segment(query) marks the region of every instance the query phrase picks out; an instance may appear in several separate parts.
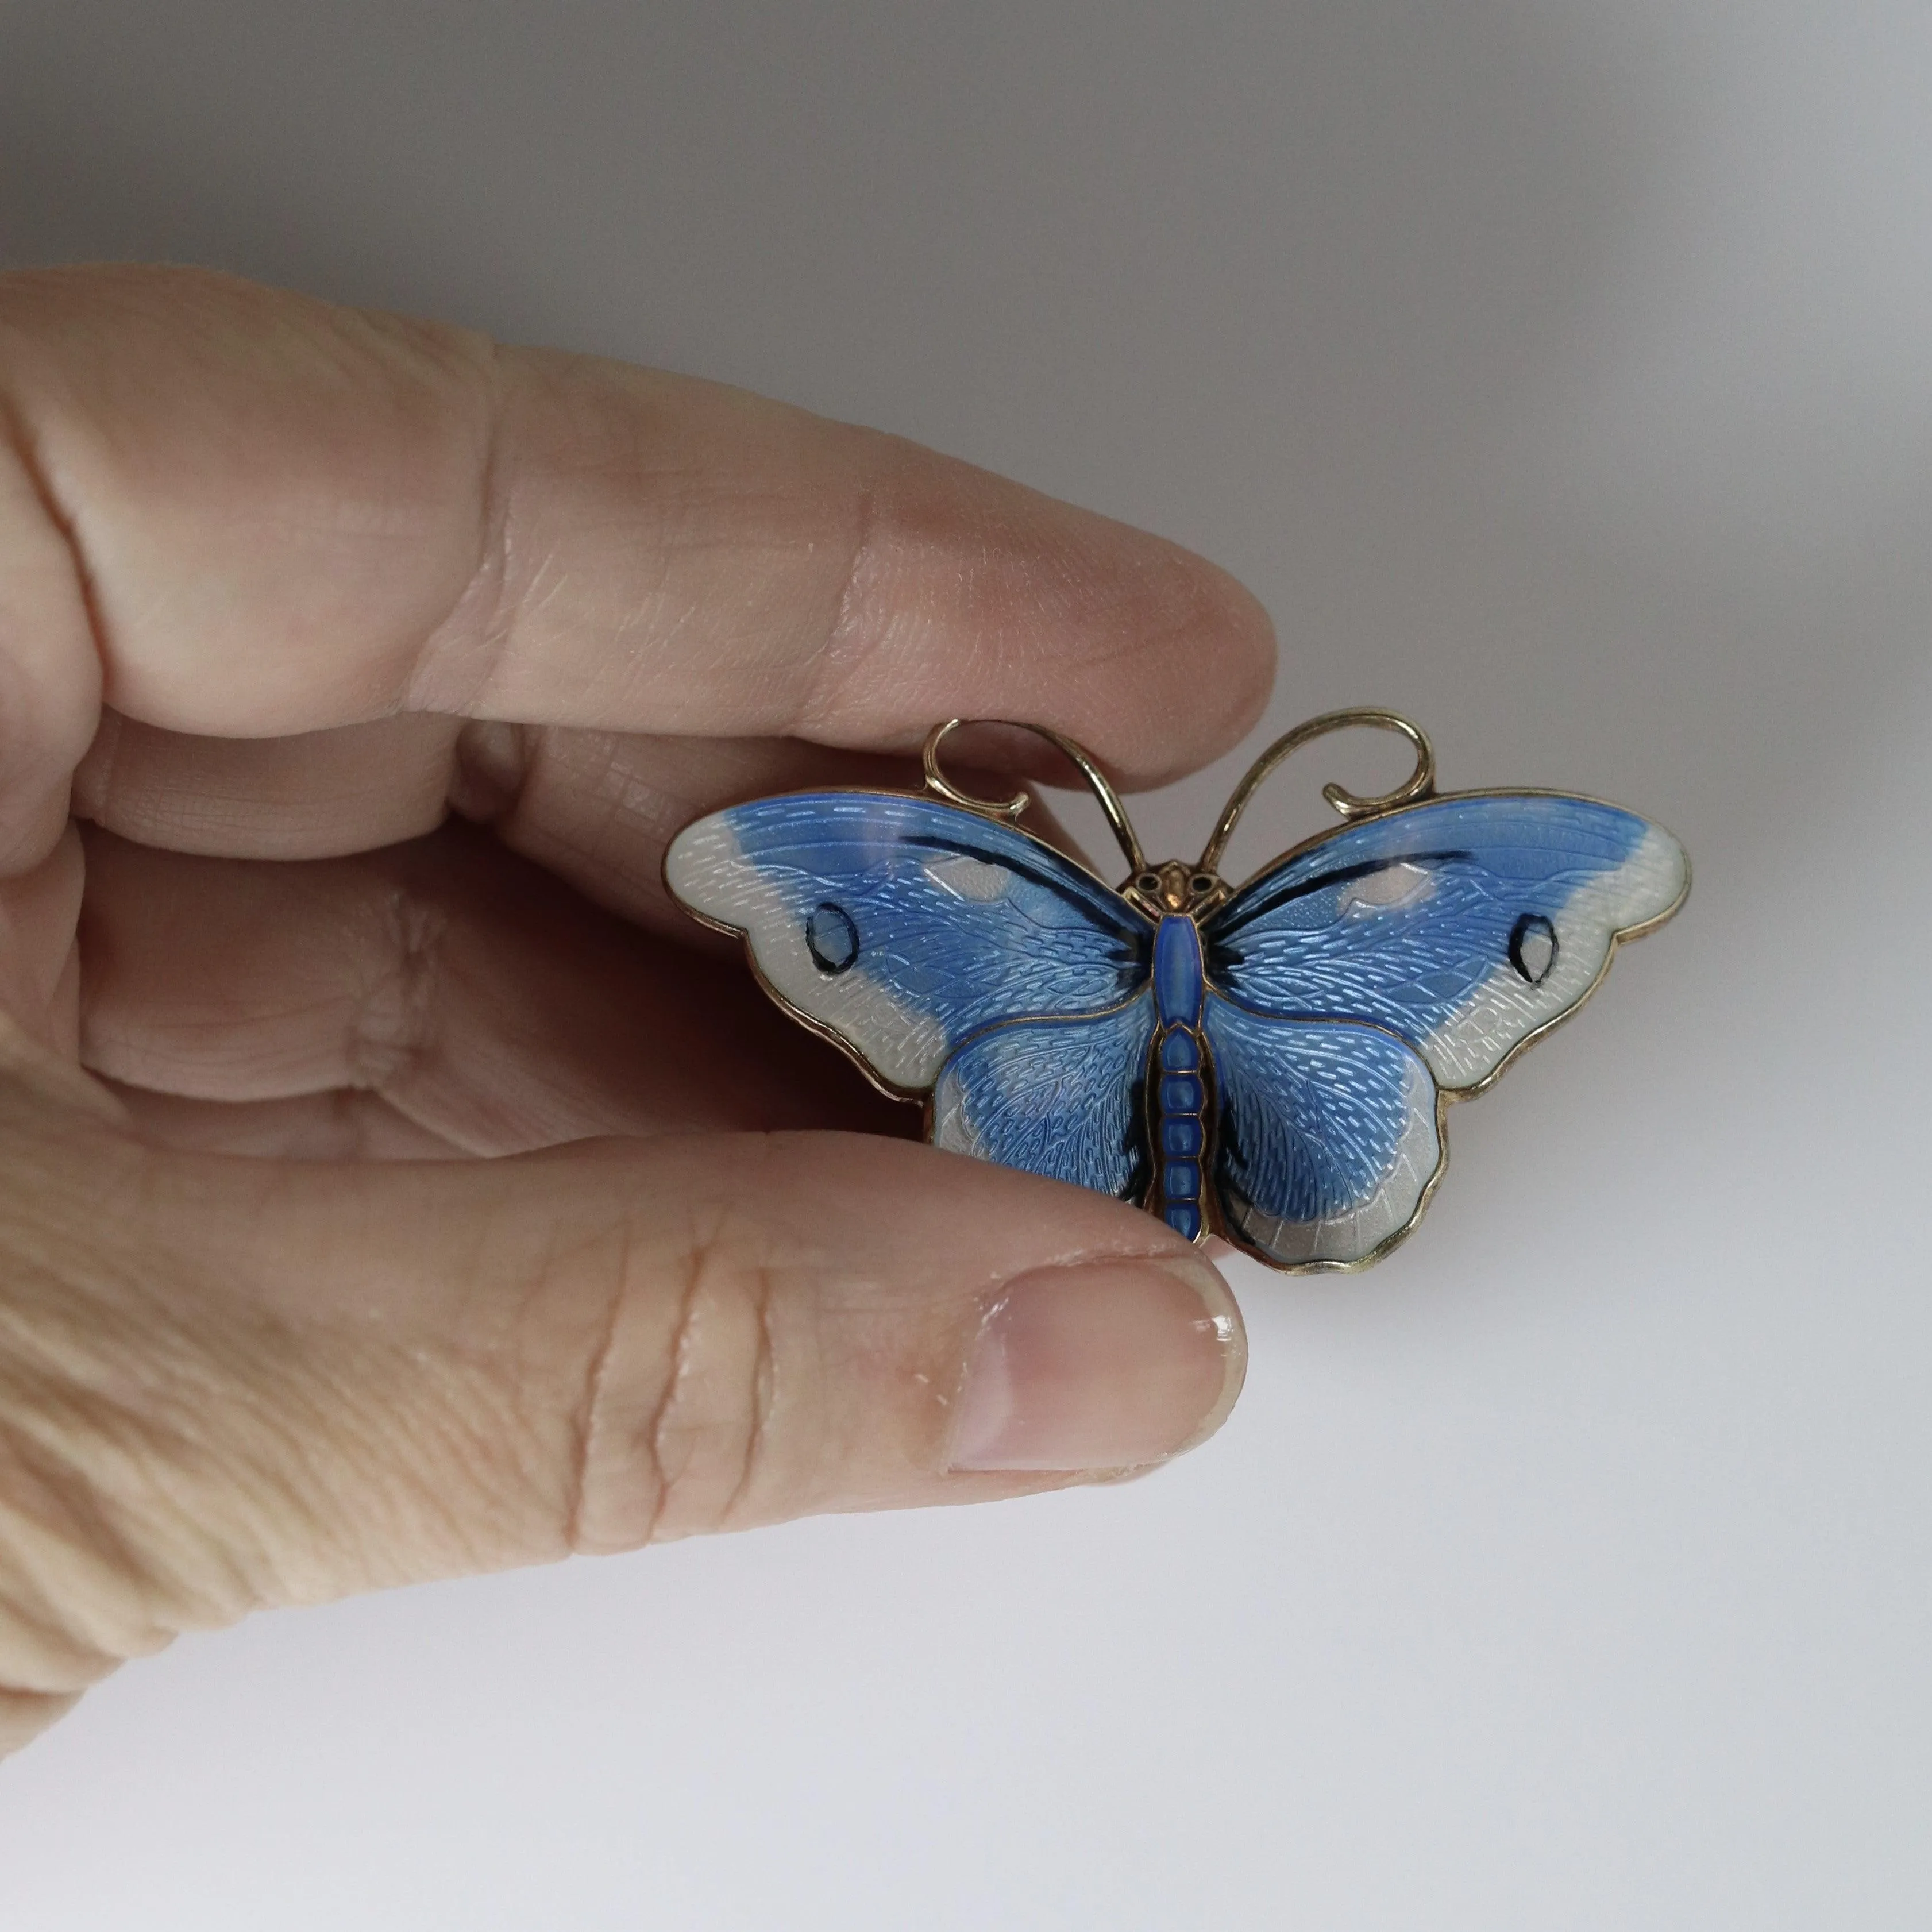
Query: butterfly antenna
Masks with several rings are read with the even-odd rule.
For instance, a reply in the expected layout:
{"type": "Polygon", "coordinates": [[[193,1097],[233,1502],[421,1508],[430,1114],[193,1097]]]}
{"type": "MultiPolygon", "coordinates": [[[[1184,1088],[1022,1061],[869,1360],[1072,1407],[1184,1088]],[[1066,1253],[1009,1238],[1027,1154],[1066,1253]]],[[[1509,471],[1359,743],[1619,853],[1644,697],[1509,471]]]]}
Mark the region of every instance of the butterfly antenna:
{"type": "Polygon", "coordinates": [[[1030,795],[1022,788],[1006,800],[990,801],[976,799],[958,790],[946,778],[939,762],[940,748],[952,733],[969,722],[994,723],[1030,733],[1052,744],[1079,770],[1100,806],[1133,874],[1143,871],[1146,862],[1140,844],[1118,793],[1090,754],[1076,742],[1048,728],[1000,720],[968,720],[956,718],[935,726],[926,737],[921,754],[926,783],[934,794],[956,806],[1010,822],[1016,822],[1031,802],[1030,795]]]}
{"type": "Polygon", "coordinates": [[[1324,786],[1323,796],[1344,819],[1353,822],[1430,796],[1435,790],[1436,766],[1432,746],[1421,728],[1396,713],[1377,709],[1352,709],[1321,715],[1302,723],[1278,740],[1259,756],[1232,795],[1199,860],[1198,870],[1214,873],[1236,824],[1262,784],[1296,750],[1318,738],[1344,729],[1363,727],[1390,730],[1408,740],[1416,752],[1415,770],[1402,785],[1384,794],[1360,796],[1333,782],[1324,786]]]}

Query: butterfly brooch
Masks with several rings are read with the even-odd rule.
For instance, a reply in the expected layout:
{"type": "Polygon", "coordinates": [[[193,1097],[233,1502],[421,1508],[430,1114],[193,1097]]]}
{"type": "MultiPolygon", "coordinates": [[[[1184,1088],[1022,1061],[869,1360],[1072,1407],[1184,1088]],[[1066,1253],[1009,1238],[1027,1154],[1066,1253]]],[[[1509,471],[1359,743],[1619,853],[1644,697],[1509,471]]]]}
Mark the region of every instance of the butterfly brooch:
{"type": "Polygon", "coordinates": [[[1034,725],[1079,769],[1105,812],[1130,867],[1118,889],[1016,824],[1028,795],[988,803],[957,791],[941,772],[940,750],[962,720],[937,726],[924,744],[925,794],[830,789],[768,797],[716,812],[685,828],[668,849],[664,875],[674,896],[705,924],[742,936],[760,982],[787,1012],[844,1049],[884,1091],[925,1102],[932,1144],[1140,1203],[1191,1240],[1216,1233],[1268,1264],[1289,1270],[1354,1270],[1379,1258],[1414,1227],[1445,1167],[1444,1105],[1486,1088],[1518,1052],[1571,1013],[1601,981],[1617,944],[1652,931],[1676,912],[1689,889],[1687,855],[1669,832],[1624,809],[1580,796],[1534,790],[1436,794],[1434,754],[1424,733],[1391,712],[1352,710],[1310,719],[1268,748],[1235,790],[1198,862],[1148,865],[1114,789],[1084,748],[1034,725]],[[1354,725],[1399,732],[1415,751],[1414,771],[1394,792],[1362,798],[1330,784],[1324,794],[1344,820],[1230,887],[1216,870],[1237,820],[1264,778],[1301,745],[1354,725]]]}

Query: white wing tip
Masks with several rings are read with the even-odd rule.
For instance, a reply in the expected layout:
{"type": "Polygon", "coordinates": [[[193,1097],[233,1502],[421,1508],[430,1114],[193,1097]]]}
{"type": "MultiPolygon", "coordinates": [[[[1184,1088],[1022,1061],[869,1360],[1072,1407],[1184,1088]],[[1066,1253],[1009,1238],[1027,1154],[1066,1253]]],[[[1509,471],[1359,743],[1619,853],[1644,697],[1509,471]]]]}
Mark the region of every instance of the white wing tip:
{"type": "Polygon", "coordinates": [[[742,851],[726,814],[715,813],[684,827],[674,838],[666,851],[662,868],[665,883],[673,897],[689,910],[704,914],[712,913],[718,904],[733,897],[734,876],[742,851]]]}

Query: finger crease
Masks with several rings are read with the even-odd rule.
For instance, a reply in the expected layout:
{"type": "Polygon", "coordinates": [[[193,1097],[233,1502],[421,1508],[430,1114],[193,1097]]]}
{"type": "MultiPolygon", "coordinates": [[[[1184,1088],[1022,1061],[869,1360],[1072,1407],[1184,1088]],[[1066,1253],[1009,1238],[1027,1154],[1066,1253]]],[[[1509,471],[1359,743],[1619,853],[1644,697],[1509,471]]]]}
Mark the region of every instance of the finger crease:
{"type": "Polygon", "coordinates": [[[880,523],[877,480],[868,475],[859,491],[854,509],[852,546],[837,602],[826,631],[800,669],[801,688],[795,728],[809,734],[837,712],[838,690],[850,680],[854,656],[862,662],[870,648],[866,634],[880,523]]]}
{"type": "Polygon", "coordinates": [[[37,435],[14,397],[0,390],[0,431],[49,523],[61,539],[71,568],[80,608],[85,620],[101,678],[105,681],[109,659],[105,621],[100,605],[96,577],[80,532],[78,520],[59,496],[37,435]]]}
{"type": "Polygon", "coordinates": [[[443,617],[423,637],[405,686],[401,709],[458,714],[479,707],[508,648],[514,620],[508,594],[512,562],[508,493],[505,484],[505,351],[494,340],[482,338],[486,361],[478,373],[483,394],[484,424],[478,470],[476,563],[443,617]]]}
{"type": "Polygon", "coordinates": [[[443,910],[405,887],[393,894],[388,908],[390,940],[388,970],[358,1006],[351,1021],[347,1058],[350,1082],[390,1097],[388,1089],[406,1078],[426,1056],[433,1037],[437,990],[443,967],[442,945],[449,922],[443,910]]]}
{"type": "Polygon", "coordinates": [[[599,1450],[606,1385],[615,1358],[622,1321],[629,1296],[634,1238],[628,1220],[618,1227],[619,1252],[599,1334],[591,1354],[575,1424],[571,1492],[566,1520],[566,1546],[572,1550],[584,1550],[587,1496],[599,1450]]]}
{"type": "Polygon", "coordinates": [[[766,1430],[774,1406],[776,1390],[776,1360],[772,1324],[772,1283],[768,1270],[756,1269],[752,1288],[753,1311],[757,1330],[751,1394],[751,1422],[746,1433],[740,1473],[720,1514],[720,1522],[728,1526],[736,1516],[760,1462],[766,1430]]]}
{"type": "Polygon", "coordinates": [[[670,1372],[643,1432],[655,1484],[652,1510],[641,1541],[646,1545],[656,1541],[664,1524],[674,1490],[685,1471],[671,1468],[667,1445],[674,1427],[680,1398],[695,1342],[703,1282],[709,1264],[710,1244],[700,1244],[694,1249],[673,1330],[670,1372]]]}
{"type": "MultiPolygon", "coordinates": [[[[84,700],[71,716],[62,706],[60,724],[22,685],[25,677],[15,667],[0,664],[0,756],[14,788],[28,785],[37,772],[69,793],[71,776],[99,725],[110,658],[106,624],[96,578],[76,514],[62,500],[39,438],[15,396],[0,388],[0,445],[10,454],[57,544],[73,587],[74,649],[92,674],[75,676],[68,694],[84,700]]],[[[9,872],[29,868],[46,856],[44,833],[25,847],[0,845],[0,862],[9,872]]]]}

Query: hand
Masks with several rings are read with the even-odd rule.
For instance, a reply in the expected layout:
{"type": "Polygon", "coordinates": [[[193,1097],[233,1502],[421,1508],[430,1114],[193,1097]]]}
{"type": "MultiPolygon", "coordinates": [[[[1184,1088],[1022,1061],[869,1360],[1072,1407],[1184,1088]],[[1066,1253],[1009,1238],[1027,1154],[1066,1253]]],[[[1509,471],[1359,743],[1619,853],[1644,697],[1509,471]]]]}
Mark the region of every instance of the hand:
{"type": "Polygon", "coordinates": [[[912,446],[710,385],[330,306],[195,272],[100,269],[0,277],[0,1733],[27,1737],[118,1661],[258,1607],[824,1511],[1005,1497],[1162,1460],[1216,1426],[1240,1384],[1240,1320],[1218,1276],[1150,1215],[1082,1192],[913,1144],[916,1122],[766,1004],[734,956],[668,904],[658,878],[668,837],[705,809],[800,783],[904,782],[923,729],[949,715],[1027,718],[1070,731],[1130,781],[1168,778],[1230,746],[1257,715],[1272,662],[1265,618],[1229,579],[1175,548],[912,446]]]}

